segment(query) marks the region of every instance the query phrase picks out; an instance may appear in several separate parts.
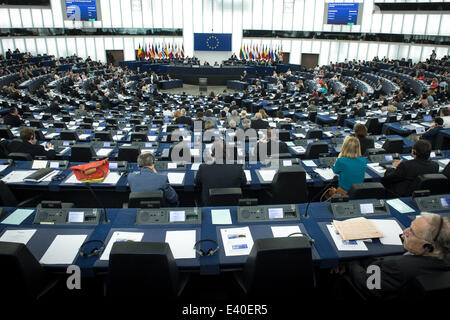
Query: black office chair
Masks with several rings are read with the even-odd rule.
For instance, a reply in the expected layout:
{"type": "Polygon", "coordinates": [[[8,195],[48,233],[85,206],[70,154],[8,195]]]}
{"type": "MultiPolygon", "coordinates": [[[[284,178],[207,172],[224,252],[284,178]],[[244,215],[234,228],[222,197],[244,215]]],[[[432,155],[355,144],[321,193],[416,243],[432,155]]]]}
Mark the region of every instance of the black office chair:
{"type": "Polygon", "coordinates": [[[139,147],[135,146],[121,146],[120,148],[119,146],[118,157],[118,161],[138,162],[137,161],[138,157],[141,152],[139,147]]]}
{"type": "Polygon", "coordinates": [[[317,111],[310,111],[308,114],[308,120],[312,122],[315,122],[316,120],[317,115],[317,111]]]}
{"type": "Polygon", "coordinates": [[[136,141],[141,142],[147,142],[148,140],[148,138],[147,133],[137,132],[133,132],[135,133],[131,133],[131,141],[134,142],[136,141]]]}
{"type": "Polygon", "coordinates": [[[241,188],[213,188],[209,189],[209,193],[208,206],[234,206],[238,205],[239,199],[242,198],[242,192],[241,188]]]}
{"type": "Polygon", "coordinates": [[[426,300],[435,301],[444,301],[444,299],[447,299],[450,293],[450,270],[445,272],[438,272],[430,274],[425,274],[414,278],[407,283],[400,291],[399,297],[402,299],[422,301],[426,300]]]}
{"type": "Polygon", "coordinates": [[[279,168],[272,181],[269,192],[270,200],[271,203],[285,204],[294,203],[301,203],[306,202],[307,198],[306,175],[304,168],[300,167],[282,167],[284,168],[279,168]]]}
{"type": "Polygon", "coordinates": [[[94,138],[99,140],[102,141],[113,141],[113,138],[110,132],[96,132],[94,136],[94,138]]]}
{"type": "Polygon", "coordinates": [[[8,158],[11,159],[19,161],[32,161],[33,159],[33,157],[28,153],[23,153],[13,152],[8,154],[8,158]]]}
{"type": "Polygon", "coordinates": [[[319,158],[319,155],[323,153],[328,153],[328,144],[325,142],[313,142],[308,145],[305,154],[305,158],[308,159],[315,159],[319,158]]]}
{"type": "Polygon", "coordinates": [[[29,126],[33,128],[45,128],[43,124],[40,120],[30,120],[30,124],[29,126]]]}
{"type": "Polygon", "coordinates": [[[96,156],[95,152],[91,145],[78,144],[71,146],[71,151],[70,162],[89,162],[93,159],[92,158],[96,156]]]}
{"type": "Polygon", "coordinates": [[[14,135],[12,133],[10,129],[6,128],[0,128],[0,138],[9,139],[14,139],[14,135]]]}
{"type": "Polygon", "coordinates": [[[281,128],[278,132],[278,137],[280,141],[290,141],[291,138],[290,131],[286,130],[281,130],[281,128]]]}
{"type": "Polygon", "coordinates": [[[79,141],[79,137],[76,131],[72,130],[64,130],[60,132],[60,140],[66,140],[79,141]]]}
{"type": "Polygon", "coordinates": [[[23,243],[0,242],[0,272],[2,275],[2,290],[8,301],[34,301],[38,300],[48,293],[54,288],[58,281],[56,278],[52,278],[42,267],[33,255],[23,243]]]}
{"type": "Polygon", "coordinates": [[[146,297],[148,302],[173,300],[181,294],[188,281],[188,275],[179,273],[176,263],[168,243],[152,242],[115,242],[112,248],[109,259],[109,267],[106,282],[106,295],[109,297],[117,297],[122,296],[127,297],[134,296],[139,298],[146,297]]]}
{"type": "Polygon", "coordinates": [[[390,114],[388,115],[387,116],[386,123],[392,123],[397,122],[397,115],[395,114],[390,114]]]}
{"type": "Polygon", "coordinates": [[[62,122],[57,121],[53,122],[53,127],[56,128],[60,128],[67,129],[66,123],[62,122]]]}
{"type": "Polygon", "coordinates": [[[444,174],[436,173],[434,174],[426,174],[420,175],[413,181],[412,186],[412,190],[430,190],[430,194],[434,195],[437,194],[441,194],[449,192],[449,183],[447,178],[444,174]]]}
{"type": "Polygon", "coordinates": [[[345,119],[347,119],[347,114],[345,113],[338,113],[337,121],[336,122],[337,126],[344,126],[345,122],[345,119]]]}
{"type": "Polygon", "coordinates": [[[148,132],[149,130],[148,126],[146,125],[136,125],[134,130],[136,131],[134,132],[148,132]]]}
{"type": "Polygon", "coordinates": [[[164,201],[164,192],[161,190],[155,190],[157,191],[145,192],[130,192],[128,204],[128,208],[158,208],[162,206],[164,201]]]}
{"type": "Polygon", "coordinates": [[[320,130],[313,129],[311,130],[309,130],[306,135],[306,139],[322,139],[323,135],[323,131],[319,129],[320,130]]]}
{"type": "Polygon", "coordinates": [[[352,185],[348,193],[348,195],[351,200],[360,199],[373,199],[371,198],[380,199],[384,199],[386,196],[386,191],[384,187],[381,183],[377,182],[364,182],[366,183],[354,184],[352,185]]]}
{"type": "Polygon", "coordinates": [[[365,126],[367,127],[368,133],[372,134],[373,135],[377,135],[381,133],[381,127],[379,124],[378,118],[370,118],[366,121],[365,126]]]}
{"type": "Polygon", "coordinates": [[[35,207],[39,202],[41,198],[41,194],[39,194],[30,198],[28,198],[19,202],[19,201],[11,190],[6,183],[1,180],[0,181],[0,206],[7,207],[35,207]]]}
{"type": "Polygon", "coordinates": [[[41,130],[34,130],[35,139],[38,141],[45,141],[45,137],[41,130]]]}
{"type": "Polygon", "coordinates": [[[278,128],[282,130],[286,130],[288,131],[292,130],[292,123],[286,122],[279,122],[277,126],[278,128]]]}
{"type": "Polygon", "coordinates": [[[93,127],[92,123],[80,123],[79,127],[82,129],[93,129],[93,127]]]}
{"type": "Polygon", "coordinates": [[[387,153],[385,149],[381,148],[368,148],[365,153],[364,155],[366,156],[380,154],[385,154],[387,153]]]}
{"type": "Polygon", "coordinates": [[[402,138],[388,138],[385,142],[382,147],[385,151],[386,149],[386,153],[399,153],[399,154],[403,153],[403,145],[404,143],[402,138]]]}
{"type": "Polygon", "coordinates": [[[310,297],[311,292],[315,286],[314,274],[312,261],[311,244],[305,237],[288,237],[280,238],[256,239],[242,271],[243,272],[235,273],[236,280],[247,296],[255,298],[267,298],[271,297],[279,299],[281,297],[288,300],[297,299],[300,297],[310,297]]]}

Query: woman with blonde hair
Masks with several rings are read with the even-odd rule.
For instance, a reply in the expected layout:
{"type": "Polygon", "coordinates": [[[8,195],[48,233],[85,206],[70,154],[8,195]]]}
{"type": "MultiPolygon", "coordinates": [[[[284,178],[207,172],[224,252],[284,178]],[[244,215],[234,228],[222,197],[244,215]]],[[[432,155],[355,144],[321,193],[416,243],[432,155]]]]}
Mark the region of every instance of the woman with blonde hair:
{"type": "Polygon", "coordinates": [[[259,109],[258,113],[259,111],[260,115],[261,113],[262,119],[267,119],[268,117],[268,116],[265,110],[263,109],[259,109]]]}
{"type": "Polygon", "coordinates": [[[338,183],[339,188],[335,191],[342,194],[346,194],[349,190],[352,184],[365,182],[364,180],[367,164],[366,158],[361,156],[361,151],[359,139],[353,136],[347,136],[345,139],[340,153],[333,168],[333,172],[339,176],[338,183]]]}

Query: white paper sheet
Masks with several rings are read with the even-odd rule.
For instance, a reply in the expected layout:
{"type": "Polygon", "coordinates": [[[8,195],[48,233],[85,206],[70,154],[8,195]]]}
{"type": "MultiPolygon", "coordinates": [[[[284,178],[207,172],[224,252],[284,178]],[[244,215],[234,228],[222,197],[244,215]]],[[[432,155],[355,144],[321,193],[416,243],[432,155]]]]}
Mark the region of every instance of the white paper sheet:
{"type": "Polygon", "coordinates": [[[121,177],[119,173],[117,172],[109,171],[108,175],[106,177],[101,183],[106,184],[117,184],[117,183],[121,177]]]}
{"type": "Polygon", "coordinates": [[[178,173],[180,172],[168,172],[167,175],[168,175],[169,183],[172,184],[183,184],[183,182],[185,174],[184,172],[178,173]]]}
{"type": "Polygon", "coordinates": [[[367,166],[376,173],[381,176],[384,176],[386,169],[385,169],[378,164],[380,163],[368,163],[367,166]]]}
{"type": "Polygon", "coordinates": [[[151,142],[156,142],[158,138],[158,136],[156,135],[152,135],[148,136],[148,141],[151,142]]]}
{"type": "Polygon", "coordinates": [[[177,167],[177,163],[168,163],[167,165],[168,169],[176,169],[177,167]]]}
{"type": "Polygon", "coordinates": [[[317,166],[314,162],[313,160],[304,160],[302,161],[305,166],[312,167],[317,167],[317,166]]]}
{"type": "Polygon", "coordinates": [[[193,163],[191,166],[191,170],[196,171],[198,171],[199,170],[199,166],[203,163],[193,163]]]}
{"type": "Polygon", "coordinates": [[[232,221],[230,211],[229,209],[217,209],[215,210],[211,210],[212,224],[232,224],[232,221]]]}
{"type": "Polygon", "coordinates": [[[62,183],[65,184],[79,184],[84,182],[77,180],[76,176],[72,173],[66,178],[66,180],[62,183]]]}
{"type": "Polygon", "coordinates": [[[244,172],[246,176],[247,182],[251,182],[252,178],[251,180],[251,174],[250,170],[244,170],[244,172]]]}
{"type": "Polygon", "coordinates": [[[196,257],[196,253],[194,247],[196,240],[196,230],[184,230],[182,231],[167,231],[166,234],[165,242],[169,244],[170,248],[175,259],[191,259],[196,257]]]}
{"type": "Polygon", "coordinates": [[[79,134],[79,139],[82,140],[86,140],[92,135],[90,134],[81,134],[80,136],[79,134]]]}
{"type": "Polygon", "coordinates": [[[438,160],[439,164],[445,167],[450,161],[450,159],[440,159],[442,160],[438,160]]]}
{"type": "Polygon", "coordinates": [[[20,183],[24,181],[22,180],[36,171],[34,170],[14,170],[4,177],[1,180],[8,184],[9,183],[20,183]]]}
{"type": "Polygon", "coordinates": [[[306,150],[304,147],[300,146],[295,146],[297,147],[292,147],[293,150],[298,154],[303,154],[307,151],[306,150]]]}
{"type": "Polygon", "coordinates": [[[391,199],[386,201],[388,204],[389,205],[401,213],[412,213],[416,211],[401,200],[397,198],[398,199],[391,199]]]}
{"type": "Polygon", "coordinates": [[[399,236],[403,231],[399,225],[395,220],[387,219],[370,219],[379,229],[385,236],[386,237],[380,238],[380,242],[385,245],[403,245],[399,236]]]}
{"type": "Polygon", "coordinates": [[[0,172],[1,172],[7,168],[8,168],[8,165],[0,165],[0,172]]]}
{"type": "Polygon", "coordinates": [[[258,170],[264,182],[272,182],[273,179],[277,171],[278,170],[258,170]]]}
{"type": "Polygon", "coordinates": [[[330,224],[331,225],[327,225],[327,227],[338,251],[366,251],[368,250],[366,246],[362,240],[352,241],[346,241],[342,240],[334,226],[330,224]]]}
{"type": "Polygon", "coordinates": [[[46,168],[48,163],[48,160],[35,160],[32,162],[32,166],[31,169],[37,169],[46,168]]]}
{"type": "Polygon", "coordinates": [[[231,256],[248,255],[253,247],[253,241],[251,233],[249,227],[244,227],[240,228],[224,228],[220,230],[222,238],[225,254],[227,256],[231,256]]]}
{"type": "Polygon", "coordinates": [[[327,168],[323,169],[322,168],[318,168],[313,170],[320,175],[324,180],[332,180],[334,178],[335,174],[331,168],[327,168]]]}
{"type": "Polygon", "coordinates": [[[96,154],[97,156],[102,157],[107,157],[113,150],[114,149],[106,148],[102,148],[100,149],[96,152],[96,154]]]}
{"type": "Polygon", "coordinates": [[[142,240],[144,233],[142,232],[127,232],[117,231],[115,232],[114,232],[109,241],[101,257],[100,256],[100,260],[109,260],[110,253],[113,245],[115,242],[119,242],[132,241],[139,242],[142,240]]]}
{"type": "Polygon", "coordinates": [[[56,237],[39,262],[42,264],[72,264],[74,260],[78,253],[79,249],[84,242],[88,235],[84,234],[82,235],[57,235],[56,237]]]}
{"type": "Polygon", "coordinates": [[[26,229],[24,230],[6,230],[0,238],[0,241],[6,242],[21,243],[26,245],[34,234],[35,234],[36,230],[37,229],[26,229]]]}
{"type": "MultiPolygon", "coordinates": [[[[302,232],[301,231],[299,227],[300,226],[272,226],[271,228],[274,238],[283,237],[288,237],[290,234],[302,232]]],[[[299,235],[295,235],[296,236],[300,236],[299,235]]],[[[293,236],[291,237],[294,237],[294,235],[293,236]]]]}

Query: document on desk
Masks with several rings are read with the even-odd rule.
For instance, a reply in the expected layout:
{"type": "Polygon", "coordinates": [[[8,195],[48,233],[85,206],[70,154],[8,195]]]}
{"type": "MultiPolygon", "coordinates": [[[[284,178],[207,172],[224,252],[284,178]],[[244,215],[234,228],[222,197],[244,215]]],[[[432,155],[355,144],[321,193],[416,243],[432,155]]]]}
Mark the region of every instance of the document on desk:
{"type": "Polygon", "coordinates": [[[37,169],[46,168],[48,163],[48,160],[35,160],[32,162],[32,166],[31,169],[37,169]]]}
{"type": "Polygon", "coordinates": [[[373,222],[373,220],[370,220],[363,217],[359,217],[357,218],[349,219],[342,221],[334,220],[333,224],[343,240],[359,240],[376,238],[380,238],[384,237],[384,235],[373,222]]]}
{"type": "Polygon", "coordinates": [[[121,176],[118,172],[115,172],[109,171],[108,175],[106,177],[101,183],[106,184],[118,184],[116,183],[120,180],[121,176]]]}
{"type": "Polygon", "coordinates": [[[379,163],[368,163],[367,165],[369,168],[380,176],[384,176],[384,174],[386,171],[386,169],[380,166],[379,163]]]}
{"type": "Polygon", "coordinates": [[[8,165],[0,165],[0,172],[1,172],[7,168],[8,168],[8,165]]]}
{"type": "Polygon", "coordinates": [[[196,240],[196,230],[184,230],[182,231],[167,231],[166,234],[165,242],[169,244],[170,248],[175,259],[192,259],[196,257],[196,253],[194,247],[196,240]]]}
{"type": "Polygon", "coordinates": [[[86,233],[81,235],[57,235],[52,243],[43,256],[40,261],[41,264],[73,264],[74,260],[78,253],[79,249],[84,242],[87,237],[86,233]]]}
{"type": "Polygon", "coordinates": [[[371,219],[371,220],[378,228],[384,235],[384,237],[380,238],[380,242],[384,245],[403,245],[399,236],[403,231],[397,222],[397,221],[390,219],[371,219]]]}
{"type": "Polygon", "coordinates": [[[293,150],[298,154],[303,154],[307,151],[306,150],[304,147],[300,146],[295,146],[297,147],[292,147],[292,151],[293,150]]]}
{"type": "Polygon", "coordinates": [[[227,256],[233,256],[248,255],[253,247],[253,241],[251,233],[249,227],[244,227],[240,228],[224,228],[220,230],[222,238],[225,254],[227,256]]]}
{"type": "Polygon", "coordinates": [[[338,231],[336,229],[332,224],[328,224],[330,225],[326,225],[338,251],[366,251],[368,250],[366,246],[362,240],[352,241],[346,241],[341,238],[338,231]]]}
{"type": "Polygon", "coordinates": [[[177,169],[177,163],[167,163],[167,169],[177,169]]]}
{"type": "Polygon", "coordinates": [[[313,160],[302,160],[302,162],[305,166],[312,167],[317,167],[317,165],[315,164],[313,160]]]}
{"type": "Polygon", "coordinates": [[[86,140],[92,135],[88,134],[81,134],[80,136],[79,134],[79,139],[82,140],[86,140]]]}
{"type": "Polygon", "coordinates": [[[114,232],[109,241],[101,257],[100,256],[100,260],[109,260],[110,253],[113,245],[116,242],[124,242],[128,241],[141,242],[142,238],[143,238],[144,234],[143,232],[127,232],[118,231],[114,232]]]}
{"type": "Polygon", "coordinates": [[[22,230],[6,230],[0,238],[0,241],[6,242],[21,243],[25,245],[27,244],[36,231],[36,229],[26,229],[22,230]]]}
{"type": "Polygon", "coordinates": [[[199,166],[203,163],[195,162],[197,163],[193,163],[191,166],[191,170],[196,171],[200,170],[199,169],[199,166]]]}
{"type": "Polygon", "coordinates": [[[12,213],[5,219],[0,223],[4,224],[19,225],[34,212],[34,209],[17,209],[12,213]]]}
{"type": "Polygon", "coordinates": [[[212,209],[211,212],[212,224],[232,224],[231,214],[229,209],[212,209]]]}
{"type": "Polygon", "coordinates": [[[278,170],[258,170],[259,173],[264,182],[272,182],[273,179],[277,171],[278,170]]]}
{"type": "Polygon", "coordinates": [[[450,161],[450,159],[440,159],[442,160],[438,160],[439,165],[441,165],[445,167],[450,161]]]}
{"type": "Polygon", "coordinates": [[[251,180],[251,174],[250,170],[244,170],[245,175],[247,180],[247,182],[251,182],[252,178],[251,180]]]}
{"type": "Polygon", "coordinates": [[[306,137],[305,134],[301,133],[294,133],[294,135],[293,133],[294,137],[301,139],[305,138],[306,137]]]}
{"type": "Polygon", "coordinates": [[[148,136],[148,141],[151,142],[156,142],[158,138],[158,136],[154,135],[150,135],[152,136],[148,136]]]}
{"type": "Polygon", "coordinates": [[[318,168],[313,170],[320,175],[324,180],[332,180],[334,178],[335,174],[331,168],[327,168],[323,169],[322,168],[318,168]]]}
{"type": "Polygon", "coordinates": [[[78,184],[83,183],[81,180],[80,182],[72,172],[67,179],[62,183],[65,184],[78,184]]]}
{"type": "Polygon", "coordinates": [[[53,139],[55,137],[59,135],[59,133],[57,132],[53,132],[55,133],[52,133],[45,135],[45,138],[48,139],[53,139]]]}
{"type": "Polygon", "coordinates": [[[114,135],[113,138],[114,141],[119,141],[123,139],[124,137],[124,135],[114,135]]]}
{"type": "MultiPolygon", "coordinates": [[[[301,231],[299,227],[300,226],[272,226],[271,228],[274,238],[283,237],[287,237],[292,234],[295,233],[300,233],[301,231]]],[[[297,236],[301,236],[299,235],[294,235],[297,236]]]]}
{"type": "Polygon", "coordinates": [[[387,204],[394,208],[396,210],[401,213],[412,213],[416,211],[401,200],[397,198],[398,199],[394,199],[386,200],[387,204]]]}
{"type": "Polygon", "coordinates": [[[184,179],[185,175],[185,173],[183,172],[168,172],[167,175],[168,175],[168,179],[170,184],[183,184],[184,179]]]}
{"type": "Polygon", "coordinates": [[[34,170],[14,170],[4,177],[1,180],[8,184],[9,183],[20,183],[24,182],[24,179],[36,171],[34,170]]]}
{"type": "Polygon", "coordinates": [[[96,152],[96,154],[97,156],[102,157],[107,157],[113,150],[114,149],[106,148],[102,148],[100,149],[96,152]]]}

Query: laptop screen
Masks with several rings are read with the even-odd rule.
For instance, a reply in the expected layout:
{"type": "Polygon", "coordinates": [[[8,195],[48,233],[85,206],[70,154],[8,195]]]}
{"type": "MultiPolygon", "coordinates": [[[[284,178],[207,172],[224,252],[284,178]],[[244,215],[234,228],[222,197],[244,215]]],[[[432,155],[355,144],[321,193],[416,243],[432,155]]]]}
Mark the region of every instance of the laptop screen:
{"type": "Polygon", "coordinates": [[[425,115],[423,118],[425,122],[431,122],[432,120],[432,116],[430,115],[425,115]]]}

